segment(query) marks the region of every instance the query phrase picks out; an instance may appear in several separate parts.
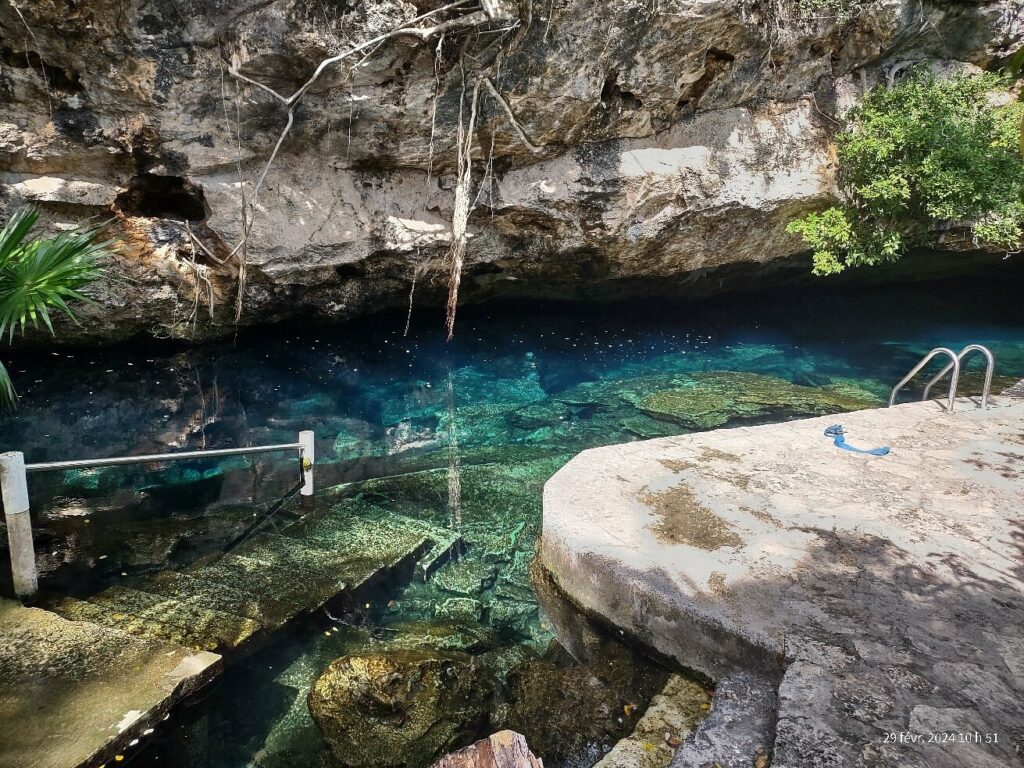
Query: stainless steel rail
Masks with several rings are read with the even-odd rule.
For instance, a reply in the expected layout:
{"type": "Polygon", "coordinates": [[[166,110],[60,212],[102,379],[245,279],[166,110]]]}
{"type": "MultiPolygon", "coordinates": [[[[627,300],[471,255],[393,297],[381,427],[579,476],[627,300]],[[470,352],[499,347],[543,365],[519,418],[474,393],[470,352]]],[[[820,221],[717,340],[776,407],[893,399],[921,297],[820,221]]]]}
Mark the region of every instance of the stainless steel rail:
{"type": "Polygon", "coordinates": [[[172,453],[78,460],[35,463],[25,465],[26,472],[32,472],[71,469],[158,462],[249,454],[253,454],[295,450],[301,453],[303,449],[302,442],[244,448],[218,449],[172,453]]]}
{"type": "Polygon", "coordinates": [[[34,472],[171,461],[288,451],[297,451],[302,475],[301,495],[309,496],[313,495],[314,431],[301,431],[295,443],[225,449],[217,449],[158,454],[25,464],[23,452],[0,453],[0,494],[2,498],[10,553],[12,574],[15,594],[22,600],[30,600],[38,592],[38,578],[31,527],[27,481],[27,473],[34,472]]]}
{"type": "MultiPolygon", "coordinates": [[[[993,353],[985,346],[978,344],[971,344],[966,346],[958,353],[957,357],[961,365],[966,357],[972,352],[979,352],[986,358],[986,370],[981,401],[981,408],[987,408],[995,367],[995,361],[993,353]]],[[[931,379],[925,386],[922,399],[927,400],[933,386],[952,370],[954,364],[950,363],[931,379]]]]}
{"type": "Polygon", "coordinates": [[[948,409],[950,413],[953,409],[960,370],[960,359],[953,350],[943,347],[934,348],[917,363],[914,367],[892,390],[888,404],[889,408],[894,405],[898,392],[934,358],[941,354],[948,355],[951,359],[950,367],[953,371],[948,399],[948,409]]]}

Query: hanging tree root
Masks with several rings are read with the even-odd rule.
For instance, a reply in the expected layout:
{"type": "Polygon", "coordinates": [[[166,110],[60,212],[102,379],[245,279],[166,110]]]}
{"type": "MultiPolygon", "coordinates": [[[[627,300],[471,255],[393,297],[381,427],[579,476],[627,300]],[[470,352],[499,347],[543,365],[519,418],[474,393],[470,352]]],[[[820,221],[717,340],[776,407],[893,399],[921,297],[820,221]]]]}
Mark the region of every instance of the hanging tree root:
{"type": "Polygon", "coordinates": [[[271,168],[294,124],[294,111],[299,102],[330,66],[377,47],[385,41],[403,36],[410,36],[425,42],[448,31],[476,26],[489,21],[485,12],[478,11],[427,27],[419,27],[415,25],[440,13],[468,5],[472,0],[458,0],[420,15],[388,32],[354,46],[340,53],[321,61],[310,78],[293,93],[286,97],[270,87],[241,73],[232,66],[228,71],[232,76],[265,92],[287,107],[287,120],[268,158],[256,180],[248,206],[249,210],[248,222],[244,223],[240,242],[232,249],[231,256],[245,246],[255,220],[260,191],[271,168]]]}
{"type": "MultiPolygon", "coordinates": [[[[509,17],[499,1],[483,0],[483,8],[425,27],[420,24],[437,15],[470,5],[475,0],[458,0],[415,17],[393,29],[321,61],[308,80],[289,96],[243,74],[234,67],[227,69],[233,77],[266,93],[285,106],[287,111],[286,122],[256,180],[247,204],[243,192],[242,235],[227,258],[242,252],[239,293],[236,305],[236,323],[240,315],[244,286],[244,252],[256,218],[260,192],[268,174],[294,124],[296,106],[330,66],[360,55],[353,69],[367,59],[386,41],[403,36],[412,37],[425,43],[440,37],[435,56],[435,110],[440,84],[437,74],[442,41],[447,33],[472,29],[493,21],[506,21],[509,17]]],[[[481,86],[485,87],[503,110],[520,141],[535,154],[544,151],[528,137],[507,101],[493,83],[492,76],[499,71],[507,53],[521,40],[532,20],[532,0],[522,0],[519,22],[495,31],[503,33],[498,45],[511,30],[517,31],[509,48],[499,47],[499,52],[489,66],[475,72],[467,127],[463,126],[461,100],[456,152],[457,177],[452,218],[452,241],[448,253],[450,264],[446,324],[449,340],[453,335],[459,288],[466,249],[468,219],[473,207],[470,201],[472,178],[472,144],[476,123],[481,86]]],[[[431,123],[431,158],[433,152],[434,111],[431,123]]],[[[459,63],[465,80],[466,73],[463,54],[459,63]]],[[[466,93],[463,81],[463,100],[466,93]]]]}
{"type": "Polygon", "coordinates": [[[460,115],[457,137],[456,157],[458,174],[455,188],[452,221],[452,240],[448,255],[450,263],[448,300],[446,306],[446,326],[448,341],[453,338],[461,278],[466,249],[468,220],[473,208],[470,202],[470,188],[472,180],[472,144],[478,112],[479,98],[481,86],[485,86],[502,108],[520,139],[532,152],[537,153],[543,151],[529,139],[516,118],[510,106],[494,85],[492,76],[499,71],[507,53],[515,47],[528,30],[532,19],[532,0],[524,0],[521,9],[521,17],[514,37],[508,48],[501,48],[491,63],[483,69],[475,72],[475,81],[470,102],[468,130],[463,129],[463,105],[465,94],[465,54],[459,58],[463,77],[462,96],[460,100],[460,115]]]}

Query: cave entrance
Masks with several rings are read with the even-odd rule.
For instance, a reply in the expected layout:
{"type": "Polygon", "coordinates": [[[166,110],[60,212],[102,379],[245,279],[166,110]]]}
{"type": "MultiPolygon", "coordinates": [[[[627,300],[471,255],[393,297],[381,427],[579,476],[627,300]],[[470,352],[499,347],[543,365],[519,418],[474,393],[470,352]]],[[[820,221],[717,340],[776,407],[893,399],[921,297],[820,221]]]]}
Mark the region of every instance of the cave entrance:
{"type": "Polygon", "coordinates": [[[205,198],[201,188],[181,177],[173,176],[166,176],[144,173],[132,177],[126,190],[116,197],[115,208],[126,215],[193,221],[203,221],[208,214],[205,198]]]}

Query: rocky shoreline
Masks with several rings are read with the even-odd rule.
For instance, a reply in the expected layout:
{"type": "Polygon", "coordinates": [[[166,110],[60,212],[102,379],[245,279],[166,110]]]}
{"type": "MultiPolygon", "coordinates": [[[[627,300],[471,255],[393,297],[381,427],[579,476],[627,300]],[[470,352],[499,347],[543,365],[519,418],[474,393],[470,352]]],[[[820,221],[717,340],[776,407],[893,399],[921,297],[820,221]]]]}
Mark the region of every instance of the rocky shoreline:
{"type": "MultiPolygon", "coordinates": [[[[66,339],[112,340],[144,333],[157,337],[198,338],[234,333],[242,269],[241,325],[300,319],[339,320],[409,303],[439,304],[447,289],[461,87],[456,43],[425,45],[411,38],[390,40],[357,68],[340,68],[310,91],[247,219],[253,228],[241,258],[242,207],[286,119],[269,93],[236,76],[287,92],[344,40],[369,39],[423,9],[403,0],[325,9],[301,0],[224,4],[211,0],[191,0],[179,9],[154,0],[129,16],[105,0],[82,0],[68,13],[46,0],[24,0],[1,8],[0,125],[0,210],[31,202],[41,207],[51,230],[109,215],[121,243],[106,280],[92,289],[98,305],[82,308],[82,324],[62,329],[66,339]]],[[[1024,30],[1020,10],[1009,0],[967,4],[902,0],[851,1],[849,14],[773,17],[772,4],[749,0],[589,3],[567,0],[523,14],[529,3],[508,11],[519,18],[516,42],[481,103],[472,155],[474,210],[469,219],[462,299],[643,295],[659,288],[690,297],[784,278],[784,264],[803,248],[784,226],[795,216],[830,203],[835,193],[830,144],[838,116],[867,87],[921,61],[940,68],[993,67],[1018,46],[1024,30]]]]}

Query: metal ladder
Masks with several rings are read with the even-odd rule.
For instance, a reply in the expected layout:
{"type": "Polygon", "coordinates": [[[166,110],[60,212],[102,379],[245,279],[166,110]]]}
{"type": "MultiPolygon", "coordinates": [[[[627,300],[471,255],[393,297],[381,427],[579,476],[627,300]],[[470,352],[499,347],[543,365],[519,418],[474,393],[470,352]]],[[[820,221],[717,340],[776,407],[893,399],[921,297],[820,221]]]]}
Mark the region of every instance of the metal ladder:
{"type": "Polygon", "coordinates": [[[928,381],[923,392],[922,401],[927,400],[933,386],[952,370],[952,375],[948,397],[948,412],[953,411],[962,362],[971,352],[981,352],[986,359],[986,370],[980,407],[987,407],[995,366],[994,354],[986,347],[978,344],[971,344],[964,347],[958,354],[946,347],[938,347],[933,349],[918,362],[911,370],[892,390],[889,401],[889,408],[894,405],[898,392],[934,358],[939,355],[947,355],[951,361],[937,374],[928,381]]]}

